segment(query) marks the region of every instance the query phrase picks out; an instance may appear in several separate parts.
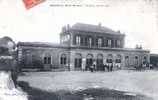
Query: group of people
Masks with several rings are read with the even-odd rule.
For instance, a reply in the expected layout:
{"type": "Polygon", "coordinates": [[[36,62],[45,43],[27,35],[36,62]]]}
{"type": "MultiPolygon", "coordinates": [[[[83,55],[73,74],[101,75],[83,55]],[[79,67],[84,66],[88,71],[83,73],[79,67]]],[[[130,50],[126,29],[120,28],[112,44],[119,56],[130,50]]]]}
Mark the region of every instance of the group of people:
{"type": "MultiPolygon", "coordinates": [[[[97,65],[94,63],[90,65],[88,65],[86,66],[86,70],[88,70],[92,72],[97,71],[106,71],[106,69],[109,73],[110,72],[114,70],[114,68],[119,69],[121,69],[121,65],[122,64],[118,63],[113,64],[115,63],[110,63],[97,65]]],[[[135,69],[138,70],[143,70],[144,68],[144,70],[148,68],[151,69],[153,69],[153,65],[148,63],[144,63],[138,66],[135,66],[135,69]]]]}
{"type": "MultiPolygon", "coordinates": [[[[93,64],[89,65],[86,66],[86,70],[90,70],[91,72],[98,71],[103,71],[107,70],[109,72],[114,70],[114,64],[113,63],[105,64],[96,65],[94,62],[93,64]]],[[[117,67],[118,67],[118,66],[117,65],[117,67]]]]}
{"type": "Polygon", "coordinates": [[[151,64],[147,62],[143,62],[141,65],[137,65],[135,66],[136,70],[141,70],[150,69],[154,69],[154,68],[153,64],[151,64]]]}

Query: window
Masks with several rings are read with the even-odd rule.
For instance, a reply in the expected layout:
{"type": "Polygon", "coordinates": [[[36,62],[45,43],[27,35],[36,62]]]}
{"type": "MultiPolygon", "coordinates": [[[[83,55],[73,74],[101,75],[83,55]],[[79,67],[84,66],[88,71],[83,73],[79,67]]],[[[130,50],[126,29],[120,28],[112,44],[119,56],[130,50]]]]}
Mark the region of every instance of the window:
{"type": "Polygon", "coordinates": [[[60,64],[65,65],[66,65],[66,59],[67,61],[66,56],[65,54],[62,54],[60,60],[60,64]]]}
{"type": "Polygon", "coordinates": [[[51,64],[51,56],[45,56],[44,59],[44,64],[51,64]]]}
{"type": "Polygon", "coordinates": [[[103,64],[103,55],[102,54],[98,54],[97,57],[97,65],[99,65],[99,66],[103,64]]]}
{"type": "Polygon", "coordinates": [[[144,56],[144,60],[148,59],[146,58],[148,57],[144,56]]]}
{"type": "Polygon", "coordinates": [[[112,54],[109,54],[107,58],[107,63],[112,63],[113,62],[113,58],[112,54]]]}
{"type": "Polygon", "coordinates": [[[121,55],[117,55],[117,57],[115,61],[117,63],[121,63],[121,55]]]}
{"type": "Polygon", "coordinates": [[[80,45],[81,41],[81,37],[80,36],[76,36],[76,44],[79,45],[80,45]]]}
{"type": "Polygon", "coordinates": [[[117,47],[120,47],[121,45],[121,41],[119,40],[117,40],[117,47]]]}
{"type": "Polygon", "coordinates": [[[147,63],[147,57],[145,55],[143,58],[143,64],[147,63]]]}
{"type": "Polygon", "coordinates": [[[93,63],[93,55],[92,54],[88,54],[86,58],[86,65],[87,67],[92,65],[93,63]]]}
{"type": "Polygon", "coordinates": [[[129,67],[129,56],[125,56],[125,66],[128,67],[129,67]]]}
{"type": "Polygon", "coordinates": [[[138,56],[135,56],[135,59],[138,59],[138,56]]]}
{"type": "Polygon", "coordinates": [[[68,34],[67,36],[67,40],[69,40],[70,39],[70,35],[68,34]]]}
{"type": "Polygon", "coordinates": [[[107,63],[112,63],[113,62],[112,59],[107,59],[107,63]]]}
{"type": "Polygon", "coordinates": [[[101,47],[102,45],[102,38],[98,38],[98,47],[101,47]]]}
{"type": "Polygon", "coordinates": [[[112,41],[110,40],[108,40],[108,47],[111,47],[112,43],[112,41]]]}
{"type": "Polygon", "coordinates": [[[138,65],[139,63],[139,61],[138,56],[135,56],[135,65],[138,65]]]}
{"type": "Polygon", "coordinates": [[[92,38],[90,36],[88,40],[89,44],[88,42],[89,46],[92,46],[92,38]]]}
{"type": "Polygon", "coordinates": [[[76,54],[75,57],[75,68],[81,68],[82,66],[82,55],[80,54],[76,54]]]}

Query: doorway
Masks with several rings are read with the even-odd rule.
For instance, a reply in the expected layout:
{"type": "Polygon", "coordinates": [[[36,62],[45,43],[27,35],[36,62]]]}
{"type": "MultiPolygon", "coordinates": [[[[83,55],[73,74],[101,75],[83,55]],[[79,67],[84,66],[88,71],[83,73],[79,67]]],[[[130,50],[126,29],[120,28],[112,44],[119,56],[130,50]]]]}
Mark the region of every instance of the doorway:
{"type": "Polygon", "coordinates": [[[80,54],[76,54],[75,57],[75,70],[81,70],[82,66],[82,55],[80,54]]]}
{"type": "Polygon", "coordinates": [[[93,63],[93,55],[92,54],[88,54],[86,60],[86,70],[90,69],[89,68],[93,63]]]}

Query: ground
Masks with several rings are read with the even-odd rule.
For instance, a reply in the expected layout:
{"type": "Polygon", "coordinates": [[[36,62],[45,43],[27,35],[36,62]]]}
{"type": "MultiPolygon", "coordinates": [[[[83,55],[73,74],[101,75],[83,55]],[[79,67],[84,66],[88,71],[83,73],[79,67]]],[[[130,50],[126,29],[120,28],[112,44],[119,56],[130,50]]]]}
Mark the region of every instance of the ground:
{"type": "Polygon", "coordinates": [[[122,71],[106,72],[93,72],[95,73],[88,72],[76,71],[54,72],[25,72],[18,78],[19,84],[25,92],[27,92],[31,99],[32,100],[53,100],[65,100],[152,100],[152,99],[156,100],[158,97],[158,85],[157,87],[158,81],[158,72],[156,71],[145,71],[137,72],[139,71],[134,71],[120,70],[122,71]]]}
{"type": "Polygon", "coordinates": [[[19,88],[15,88],[15,86],[10,76],[10,72],[8,72],[0,71],[0,100],[28,100],[27,94],[24,92],[19,88]]]}

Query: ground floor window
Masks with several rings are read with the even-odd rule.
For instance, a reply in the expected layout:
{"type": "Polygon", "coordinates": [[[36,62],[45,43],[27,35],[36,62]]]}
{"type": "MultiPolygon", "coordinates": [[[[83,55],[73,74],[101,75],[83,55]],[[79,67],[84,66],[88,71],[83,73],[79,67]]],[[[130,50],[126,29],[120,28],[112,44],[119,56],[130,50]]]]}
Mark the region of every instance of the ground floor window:
{"type": "Polygon", "coordinates": [[[44,64],[51,64],[51,56],[47,57],[44,57],[44,64]]]}
{"type": "Polygon", "coordinates": [[[125,66],[128,67],[129,65],[129,56],[125,56],[125,66]]]}
{"type": "Polygon", "coordinates": [[[86,64],[87,66],[91,66],[93,63],[93,55],[92,54],[88,54],[86,60],[86,64]]]}
{"type": "Polygon", "coordinates": [[[116,62],[117,63],[121,63],[121,59],[116,59],[115,63],[116,62]]]}
{"type": "Polygon", "coordinates": [[[97,70],[104,70],[103,65],[103,55],[102,54],[98,54],[96,62],[97,63],[96,68],[97,66],[97,70]]]}
{"type": "Polygon", "coordinates": [[[147,57],[145,55],[143,58],[143,64],[146,64],[147,62],[147,57]]]}
{"type": "Polygon", "coordinates": [[[67,57],[66,59],[66,54],[62,54],[60,58],[60,64],[65,65],[66,65],[67,57]]]}
{"type": "Polygon", "coordinates": [[[117,57],[115,61],[117,63],[121,63],[121,55],[117,55],[117,57]]]}
{"type": "Polygon", "coordinates": [[[75,59],[75,68],[81,68],[82,64],[82,59],[75,59]]]}
{"type": "Polygon", "coordinates": [[[107,58],[107,63],[112,63],[113,61],[113,57],[110,53],[107,58]]]}
{"type": "Polygon", "coordinates": [[[138,56],[135,56],[135,65],[138,66],[139,62],[138,56]]]}

